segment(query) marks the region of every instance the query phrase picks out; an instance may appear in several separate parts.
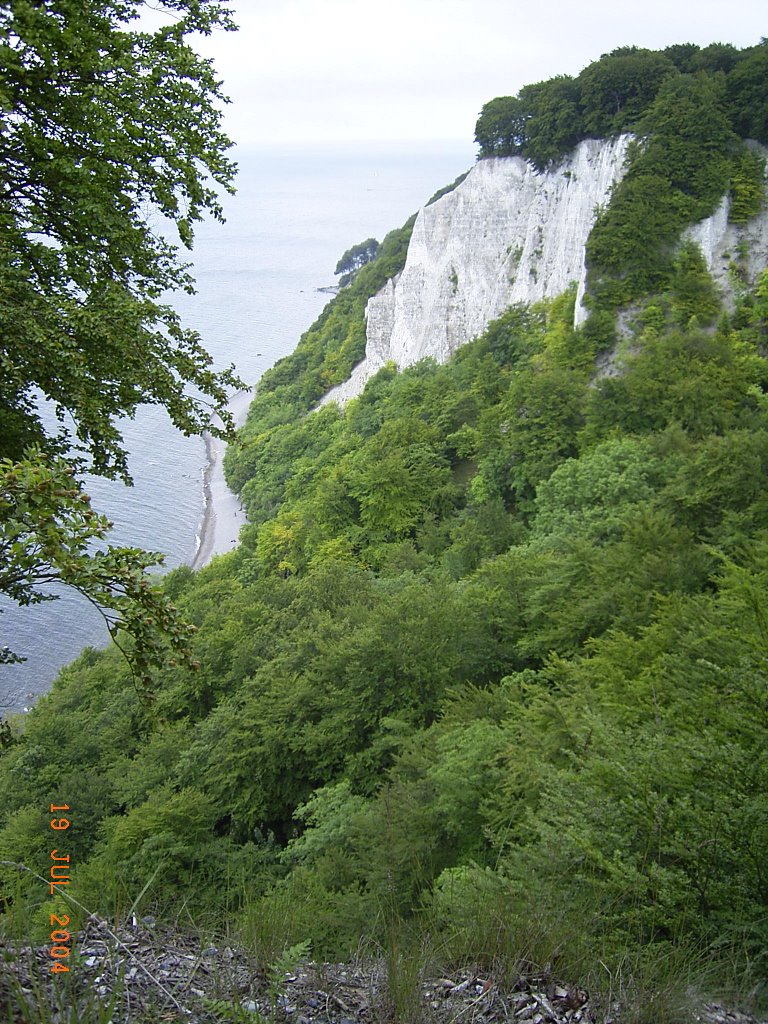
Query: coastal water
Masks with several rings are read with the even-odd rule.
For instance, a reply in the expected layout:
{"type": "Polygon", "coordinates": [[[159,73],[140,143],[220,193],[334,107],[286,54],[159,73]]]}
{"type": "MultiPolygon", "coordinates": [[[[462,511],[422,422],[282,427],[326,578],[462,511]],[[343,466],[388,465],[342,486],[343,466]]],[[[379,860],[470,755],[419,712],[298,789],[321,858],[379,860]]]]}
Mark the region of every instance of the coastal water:
{"type": "MultiPolygon", "coordinates": [[[[252,387],[266,368],[293,349],[300,337],[330,298],[317,289],[334,284],[333,270],[341,253],[355,243],[398,227],[436,191],[471,166],[474,154],[470,145],[433,143],[428,146],[326,147],[238,151],[238,194],[225,200],[226,224],[206,223],[198,227],[194,255],[197,294],[172,299],[187,325],[198,331],[219,368],[233,362],[242,378],[252,387]]],[[[114,520],[113,542],[164,552],[168,568],[194,561],[199,547],[203,522],[206,449],[202,438],[183,438],[158,407],[142,407],[134,420],[123,423],[135,486],[131,488],[101,480],[88,482],[94,506],[114,520]]],[[[58,671],[85,647],[106,644],[106,628],[100,614],[83,599],[66,591],[55,601],[24,609],[0,603],[0,646],[7,645],[29,659],[21,665],[0,666],[0,712],[20,711],[48,688],[58,671]]],[[[232,524],[218,536],[218,550],[231,543],[232,524]]]]}

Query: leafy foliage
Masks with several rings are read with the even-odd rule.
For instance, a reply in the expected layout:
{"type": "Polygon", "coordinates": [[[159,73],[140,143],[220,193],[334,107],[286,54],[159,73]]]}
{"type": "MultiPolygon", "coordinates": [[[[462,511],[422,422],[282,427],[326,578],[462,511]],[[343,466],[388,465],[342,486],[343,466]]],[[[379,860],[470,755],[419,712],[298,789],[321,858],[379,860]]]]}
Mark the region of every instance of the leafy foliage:
{"type": "Polygon", "coordinates": [[[228,144],[220,129],[219,85],[208,62],[196,56],[185,39],[188,34],[233,26],[220,3],[173,3],[173,23],[152,33],[128,30],[142,4],[93,0],[53,7],[24,1],[6,9],[0,22],[0,52],[4,122],[0,161],[3,171],[2,243],[3,407],[11,421],[22,418],[17,431],[3,430],[3,454],[15,458],[32,435],[43,448],[50,446],[30,399],[36,387],[74,421],[76,436],[100,473],[127,472],[114,419],[145,401],[162,403],[181,430],[198,431],[208,425],[208,408],[185,390],[192,383],[223,412],[229,377],[210,371],[210,361],[193,332],[183,330],[170,308],[159,300],[166,289],[193,287],[174,246],[157,234],[147,211],[152,210],[173,222],[185,247],[191,245],[193,225],[207,210],[220,217],[216,185],[230,186],[234,168],[223,154],[228,144]]]}
{"type": "Polygon", "coordinates": [[[401,958],[393,921],[420,924],[455,954],[507,966],[523,959],[578,982],[587,963],[652,994],[652,1012],[671,1012],[664,972],[703,958],[720,983],[735,968],[757,994],[766,975],[767,708],[768,536],[768,271],[743,287],[727,311],[695,245],[675,244],[681,227],[721,197],[734,166],[751,182],[757,174],[733,136],[723,81],[701,71],[738,67],[738,50],[688,46],[651,60],[645,51],[618,51],[592,84],[623,83],[619,108],[646,127],[621,193],[618,189],[590,244],[600,304],[584,327],[573,327],[574,292],[533,307],[513,307],[444,366],[426,360],[400,373],[388,365],[344,408],[312,405],[362,354],[365,301],[402,262],[410,225],[392,234],[301,340],[296,352],[266,374],[227,466],[251,520],[239,548],[196,574],[181,569],[167,577],[165,593],[199,629],[189,641],[199,672],[168,664],[158,676],[153,713],[124,691],[124,671],[112,653],[87,653],[64,674],[0,751],[0,851],[10,860],[39,856],[39,797],[63,776],[75,780],[86,827],[78,834],[73,882],[108,911],[144,899],[169,908],[191,887],[211,910],[241,908],[243,929],[269,961],[294,942],[311,940],[315,955],[344,955],[372,936],[401,958]],[[618,339],[612,309],[630,297],[636,302],[618,339]]]}
{"type": "Polygon", "coordinates": [[[339,259],[334,274],[341,275],[339,283],[343,286],[349,284],[358,270],[375,258],[379,248],[379,242],[372,237],[347,250],[339,259]]]}
{"type": "Polygon", "coordinates": [[[734,168],[731,181],[732,202],[729,217],[731,223],[742,224],[758,214],[763,207],[764,202],[765,160],[753,152],[744,152],[740,160],[734,168]]]}
{"type": "Polygon", "coordinates": [[[151,880],[147,899],[166,901],[191,885],[213,902],[233,871],[250,862],[248,929],[280,928],[281,946],[303,937],[316,949],[344,953],[372,923],[416,914],[437,931],[461,921],[466,943],[499,942],[508,925],[499,920],[492,940],[478,915],[502,913],[529,930],[508,938],[531,955],[600,957],[605,964],[683,944],[741,947],[758,972],[764,941],[766,786],[759,753],[768,738],[764,712],[768,414],[763,395],[768,375],[756,325],[716,309],[699,254],[690,246],[679,251],[671,291],[653,297],[616,376],[594,379],[595,336],[572,326],[572,294],[533,309],[513,308],[444,367],[424,362],[398,375],[384,370],[344,412],[331,408],[275,425],[268,390],[254,406],[242,450],[262,434],[257,472],[270,489],[244,487],[253,521],[240,548],[199,573],[171,573],[167,591],[199,629],[190,642],[203,668],[191,678],[180,666],[162,673],[154,712],[121,706],[119,673],[110,655],[91,655],[67,671],[0,759],[0,791],[7,811],[0,846],[16,859],[34,856],[34,797],[49,776],[77,770],[89,828],[80,840],[78,883],[93,899],[129,901],[151,880]],[[587,915],[590,936],[551,952],[557,929],[587,915]],[[46,738],[64,710],[92,723],[58,738],[52,760],[46,738]]]}
{"type": "MultiPolygon", "coordinates": [[[[105,518],[94,513],[71,467],[59,460],[50,465],[35,456],[15,462],[5,458],[0,464],[0,590],[22,606],[54,599],[45,586],[55,583],[67,585],[86,595],[105,614],[113,639],[123,630],[135,641],[129,659],[144,683],[148,682],[151,665],[163,662],[166,645],[176,650],[189,665],[194,664],[187,648],[191,630],[177,619],[175,608],[161,589],[147,580],[146,569],[162,561],[162,556],[125,548],[94,549],[93,543],[104,539],[111,525],[105,518]]],[[[6,648],[0,652],[0,663],[14,662],[19,658],[6,648]]]]}
{"type": "Polygon", "coordinates": [[[673,63],[666,54],[631,47],[615,51],[587,67],[579,77],[582,100],[585,110],[585,131],[594,136],[603,137],[632,128],[654,101],[663,83],[676,73],[673,63]]]}
{"type": "Polygon", "coordinates": [[[682,75],[668,79],[637,129],[643,141],[637,144],[626,175],[616,188],[607,209],[600,215],[588,241],[587,256],[591,286],[597,302],[615,308],[663,287],[667,282],[673,248],[684,226],[710,216],[728,187],[731,164],[729,153],[736,141],[725,113],[725,95],[718,79],[682,75]]]}
{"type": "MultiPolygon", "coordinates": [[[[766,42],[760,45],[740,51],[730,45],[716,44],[701,49],[693,44],[683,44],[656,51],[633,47],[619,48],[589,65],[575,78],[560,76],[522,88],[516,97],[498,97],[486,103],[479,117],[475,136],[482,157],[521,155],[541,169],[563,158],[582,138],[605,137],[626,132],[645,132],[648,127],[648,115],[663,88],[669,88],[676,77],[708,78],[711,88],[718,84],[726,89],[728,121],[737,136],[767,142],[764,114],[766,107],[765,84],[766,42]]],[[[687,119],[687,132],[695,131],[697,121],[687,119]]]]}
{"type": "Polygon", "coordinates": [[[190,34],[233,28],[227,9],[214,0],[163,4],[168,23],[152,32],[132,28],[144,4],[111,0],[51,4],[18,0],[0,12],[0,166],[4,185],[0,204],[0,452],[3,462],[3,502],[0,511],[0,540],[8,566],[2,578],[9,596],[26,603],[43,577],[75,586],[111,614],[113,631],[121,622],[136,641],[141,673],[157,658],[167,628],[173,645],[183,634],[167,604],[153,593],[143,571],[157,559],[135,550],[111,548],[92,558],[87,554],[87,539],[105,536],[104,519],[86,520],[80,488],[71,472],[89,471],[130,481],[118,420],[146,402],[164,405],[175,425],[186,433],[228,433],[233,425],[226,408],[229,387],[237,383],[232,371],[215,371],[196,333],[184,328],[164,297],[170,289],[194,290],[192,280],[177,246],[156,229],[159,216],[176,229],[182,246],[191,248],[195,223],[207,212],[221,219],[218,188],[230,189],[235,166],[224,155],[229,144],[221,130],[220,85],[209,62],[197,56],[187,41],[190,34]],[[211,426],[213,411],[221,415],[223,427],[211,426]]]}
{"type": "Polygon", "coordinates": [[[728,96],[734,128],[743,137],[750,138],[768,144],[768,95],[766,81],[766,72],[768,68],[768,41],[763,39],[759,45],[742,52],[742,56],[727,79],[728,96]]]}

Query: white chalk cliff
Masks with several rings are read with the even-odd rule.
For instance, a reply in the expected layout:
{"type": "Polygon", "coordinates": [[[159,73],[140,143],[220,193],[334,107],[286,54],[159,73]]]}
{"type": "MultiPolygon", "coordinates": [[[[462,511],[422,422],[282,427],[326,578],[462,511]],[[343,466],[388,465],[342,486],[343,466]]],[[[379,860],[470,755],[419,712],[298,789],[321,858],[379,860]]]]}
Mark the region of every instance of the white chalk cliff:
{"type": "Polygon", "coordinates": [[[768,265],[768,207],[744,224],[735,225],[729,222],[730,200],[726,195],[712,216],[688,229],[684,234],[699,246],[714,280],[725,300],[727,307],[732,307],[734,298],[731,271],[735,262],[740,263],[747,283],[754,287],[760,274],[768,265]]]}
{"type": "MultiPolygon", "coordinates": [[[[585,140],[557,168],[541,173],[520,157],[486,159],[477,163],[460,186],[418,213],[403,271],[367,303],[367,353],[348,380],[330,391],[322,400],[344,402],[360,393],[368,379],[390,360],[402,368],[430,355],[441,363],[462,345],[480,335],[488,324],[514,302],[532,302],[561,293],[575,282],[582,297],[585,279],[584,250],[599,205],[607,203],[611,187],[623,174],[629,135],[614,140],[585,140]]],[[[577,300],[577,320],[584,314],[577,300]]]]}
{"type": "MultiPolygon", "coordinates": [[[[444,363],[459,347],[480,335],[489,323],[515,302],[529,303],[560,294],[572,284],[577,284],[576,323],[586,318],[582,301],[586,281],[585,246],[599,207],[608,203],[611,187],[622,178],[630,135],[610,140],[584,140],[558,167],[541,173],[520,157],[486,159],[478,162],[458,187],[418,213],[403,270],[368,301],[366,354],[347,380],[330,391],[320,403],[345,402],[361,393],[368,379],[390,360],[402,369],[428,356],[444,363]]],[[[740,244],[751,280],[768,262],[768,209],[740,228],[728,224],[727,196],[714,215],[687,232],[701,247],[713,276],[729,297],[729,266],[740,244]]]]}

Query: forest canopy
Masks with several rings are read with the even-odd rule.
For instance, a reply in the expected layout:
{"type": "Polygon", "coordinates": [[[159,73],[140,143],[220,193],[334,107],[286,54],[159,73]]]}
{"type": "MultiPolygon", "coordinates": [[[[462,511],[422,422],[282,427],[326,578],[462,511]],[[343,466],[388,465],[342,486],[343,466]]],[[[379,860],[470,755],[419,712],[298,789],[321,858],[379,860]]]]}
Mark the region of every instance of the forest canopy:
{"type": "Polygon", "coordinates": [[[735,134],[768,144],[768,40],[759,45],[741,50],[727,44],[716,43],[703,48],[690,44],[669,47],[659,52],[630,46],[619,48],[587,66],[577,77],[561,76],[523,87],[516,96],[496,97],[484,106],[477,122],[475,139],[480,148],[480,157],[520,155],[541,168],[564,157],[581,139],[652,129],[652,125],[642,123],[663,86],[678,77],[709,78],[723,88],[723,109],[735,134]]]}

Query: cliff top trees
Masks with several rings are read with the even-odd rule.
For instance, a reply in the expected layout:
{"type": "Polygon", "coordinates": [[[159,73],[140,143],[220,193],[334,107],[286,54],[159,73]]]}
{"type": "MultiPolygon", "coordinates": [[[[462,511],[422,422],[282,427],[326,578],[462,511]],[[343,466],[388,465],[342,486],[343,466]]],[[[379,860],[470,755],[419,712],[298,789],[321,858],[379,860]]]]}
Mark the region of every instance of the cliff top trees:
{"type": "Polygon", "coordinates": [[[484,105],[476,126],[475,141],[481,146],[481,156],[506,156],[519,154],[526,135],[526,124],[531,115],[520,98],[509,96],[495,98],[484,105]]]}
{"type": "Polygon", "coordinates": [[[617,49],[586,66],[575,79],[563,75],[522,88],[516,96],[497,97],[484,105],[476,125],[476,137],[481,157],[521,155],[540,168],[560,159],[584,137],[602,137],[637,130],[666,83],[679,76],[705,76],[718,88],[725,82],[728,114],[733,128],[739,136],[765,142],[768,137],[766,118],[768,40],[742,51],[728,44],[716,43],[702,49],[692,44],[680,44],[659,52],[630,46],[617,49]]]}
{"type": "Polygon", "coordinates": [[[671,60],[665,54],[634,48],[623,48],[603,57],[586,68],[579,77],[586,133],[598,137],[630,129],[653,101],[664,81],[678,72],[671,60]]]}
{"type": "MultiPolygon", "coordinates": [[[[176,245],[162,236],[162,221],[175,226],[182,245],[191,248],[194,224],[206,213],[222,219],[216,188],[230,189],[235,167],[225,156],[229,143],[221,128],[222,93],[210,62],[199,57],[186,41],[189,34],[234,28],[224,3],[213,0],[164,0],[165,25],[150,32],[141,28],[142,0],[13,0],[0,5],[0,458],[0,557],[16,580],[15,597],[25,603],[37,599],[32,581],[58,577],[90,591],[84,575],[71,562],[84,557],[84,545],[58,547],[45,532],[70,529],[76,480],[62,462],[103,475],[129,479],[118,419],[145,403],[164,404],[174,424],[188,434],[202,431],[218,411],[227,429],[232,425],[225,408],[228,386],[236,382],[232,371],[215,372],[196,334],[184,328],[162,297],[171,289],[192,290],[192,280],[176,245]],[[40,396],[53,405],[57,426],[52,429],[39,414],[40,396]]],[[[137,577],[102,580],[106,590],[139,587],[141,570],[137,577]]],[[[131,576],[128,558],[120,570],[131,576]]]]}

